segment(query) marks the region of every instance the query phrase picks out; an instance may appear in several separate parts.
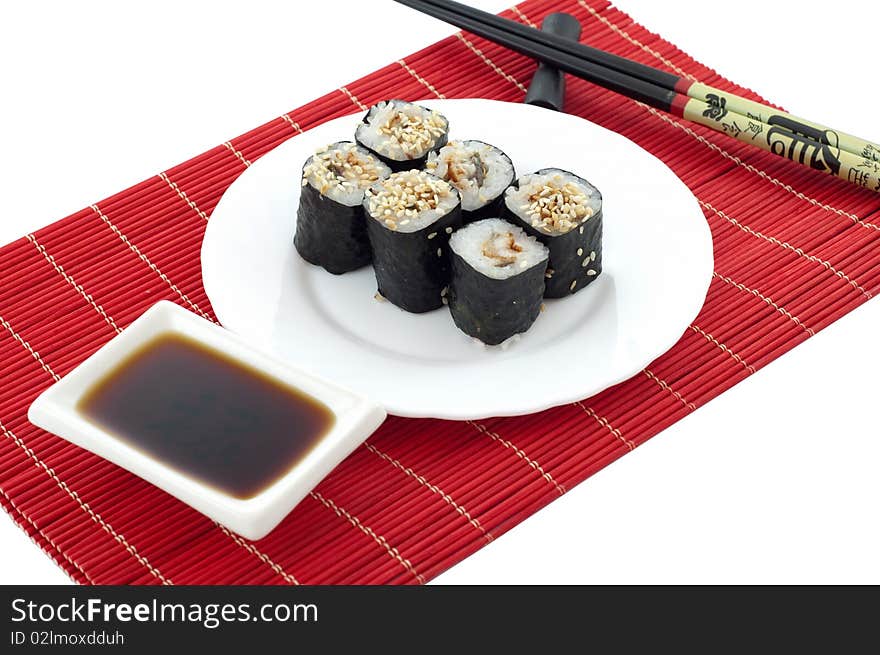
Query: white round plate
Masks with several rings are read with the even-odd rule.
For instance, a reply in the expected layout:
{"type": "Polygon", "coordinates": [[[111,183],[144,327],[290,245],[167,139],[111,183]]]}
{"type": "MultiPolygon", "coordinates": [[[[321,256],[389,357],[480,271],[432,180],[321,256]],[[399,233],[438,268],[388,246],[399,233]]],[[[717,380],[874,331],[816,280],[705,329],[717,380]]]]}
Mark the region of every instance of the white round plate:
{"type": "Polygon", "coordinates": [[[375,299],[376,286],[372,267],[337,276],[302,261],[293,246],[302,164],[320,145],[352,138],[360,114],[332,120],[286,142],[259,159],[230,186],[210,217],[201,252],[203,283],[220,323],[296,366],[376,399],[393,415],[461,419],[526,414],[590,396],[637,373],[676,342],[701,308],[713,271],[712,238],[705,219],[692,193],[662,162],[622,136],[577,117],[521,104],[473,99],[423,102],[449,118],[451,139],[478,139],[497,145],[511,157],[519,174],[550,166],[565,168],[590,180],[604,195],[603,273],[586,289],[566,299],[545,301],[545,309],[530,330],[506,348],[482,346],[457,330],[446,308],[417,316],[375,299]]]}

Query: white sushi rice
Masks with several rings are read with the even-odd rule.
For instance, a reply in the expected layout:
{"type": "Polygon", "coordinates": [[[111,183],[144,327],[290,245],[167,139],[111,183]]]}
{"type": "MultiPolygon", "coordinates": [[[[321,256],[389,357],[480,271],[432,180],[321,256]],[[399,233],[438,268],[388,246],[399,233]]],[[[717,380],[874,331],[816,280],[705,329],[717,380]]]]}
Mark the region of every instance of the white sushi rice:
{"type": "Polygon", "coordinates": [[[449,243],[451,249],[475,269],[487,277],[494,279],[506,279],[512,277],[546,261],[549,256],[549,249],[534,237],[528,235],[521,229],[501,219],[491,218],[471,223],[452,234],[449,243]]]}
{"type": "Polygon", "coordinates": [[[391,169],[367,150],[351,142],[339,142],[319,149],[306,163],[303,169],[302,186],[310,185],[324,195],[341,204],[352,207],[362,204],[366,188],[376,181],[386,177],[391,173],[391,169]]]}
{"type": "Polygon", "coordinates": [[[426,169],[454,185],[461,194],[463,210],[473,211],[482,207],[495,198],[513,182],[514,170],[511,160],[498,148],[477,140],[466,141],[451,141],[437,152],[431,152],[428,157],[426,169]]]}
{"type": "Polygon", "coordinates": [[[557,169],[549,169],[542,173],[527,174],[519,178],[519,188],[510,187],[506,192],[505,197],[506,206],[524,221],[542,233],[554,236],[567,233],[580,225],[601,210],[602,204],[601,196],[598,191],[573,174],[557,169]]]}
{"type": "Polygon", "coordinates": [[[365,191],[365,203],[369,217],[381,222],[387,229],[408,233],[418,231],[430,225],[453,210],[460,202],[459,192],[446,181],[424,171],[411,170],[395,173],[374,183],[365,191]]]}
{"type": "Polygon", "coordinates": [[[429,150],[434,148],[448,130],[448,120],[436,111],[408,102],[396,100],[381,101],[371,108],[366,118],[356,129],[356,139],[362,144],[385,157],[397,161],[422,158],[429,150]]]}

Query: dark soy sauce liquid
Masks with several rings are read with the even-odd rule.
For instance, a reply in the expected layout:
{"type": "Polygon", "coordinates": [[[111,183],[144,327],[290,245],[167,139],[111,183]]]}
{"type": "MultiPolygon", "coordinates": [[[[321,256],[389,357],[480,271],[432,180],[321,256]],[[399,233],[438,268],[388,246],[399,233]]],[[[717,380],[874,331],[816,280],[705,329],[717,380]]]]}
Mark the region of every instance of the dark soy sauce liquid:
{"type": "Polygon", "coordinates": [[[93,387],[78,404],[78,410],[89,420],[140,451],[199,481],[236,498],[245,499],[253,497],[283,476],[308,453],[333,425],[335,417],[323,403],[197,342],[177,334],[171,333],[159,336],[133,353],[93,387]]]}

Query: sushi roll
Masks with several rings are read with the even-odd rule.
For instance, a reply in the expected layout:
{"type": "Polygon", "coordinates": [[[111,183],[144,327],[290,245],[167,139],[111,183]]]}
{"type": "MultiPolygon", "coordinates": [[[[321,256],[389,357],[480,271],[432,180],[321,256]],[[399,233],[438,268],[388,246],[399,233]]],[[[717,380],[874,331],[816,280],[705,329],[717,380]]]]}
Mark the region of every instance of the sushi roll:
{"type": "Polygon", "coordinates": [[[456,326],[465,333],[489,345],[498,345],[516,334],[528,331],[541,311],[549,253],[548,248],[534,237],[526,234],[524,230],[498,218],[489,218],[472,223],[455,232],[450,239],[452,277],[448,295],[449,308],[456,326]]]}
{"type": "Polygon", "coordinates": [[[439,308],[444,303],[442,294],[450,282],[448,247],[449,236],[462,224],[460,196],[457,190],[447,182],[424,171],[413,170],[391,174],[388,178],[376,182],[365,191],[364,204],[368,234],[373,253],[373,262],[379,294],[405,311],[420,313],[439,308]]]}
{"type": "Polygon", "coordinates": [[[458,189],[461,195],[463,219],[466,224],[470,222],[499,215],[503,194],[516,177],[512,160],[502,151],[496,147],[478,140],[451,141],[436,152],[429,153],[425,169],[446,180],[458,189]]]}
{"type": "Polygon", "coordinates": [[[395,172],[405,170],[423,168],[430,152],[439,149],[447,143],[449,125],[447,119],[436,111],[403,100],[394,99],[380,102],[372,106],[356,129],[355,138],[358,144],[370,150],[395,172]]]}
{"type": "Polygon", "coordinates": [[[600,192],[586,180],[569,172],[555,168],[546,168],[519,178],[505,193],[503,216],[549,247],[549,263],[546,275],[545,297],[556,298],[575,293],[585,287],[598,277],[602,269],[602,197],[600,192]]]}
{"type": "Polygon", "coordinates": [[[352,142],[338,142],[319,150],[305,162],[302,172],[302,187],[297,215],[297,225],[293,243],[301,256],[310,263],[321,266],[331,273],[340,274],[363,267],[371,261],[371,253],[366,230],[363,205],[364,191],[372,183],[389,175],[391,170],[368,151],[352,142]]]}

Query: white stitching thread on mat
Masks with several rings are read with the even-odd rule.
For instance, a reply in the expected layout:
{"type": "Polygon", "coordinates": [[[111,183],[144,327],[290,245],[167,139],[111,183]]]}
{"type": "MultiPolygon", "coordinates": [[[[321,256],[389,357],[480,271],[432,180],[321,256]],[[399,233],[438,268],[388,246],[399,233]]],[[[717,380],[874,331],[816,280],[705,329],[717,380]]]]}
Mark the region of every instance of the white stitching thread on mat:
{"type": "Polygon", "coordinates": [[[155,273],[185,302],[195,311],[207,319],[211,320],[209,316],[198,307],[198,305],[191,301],[185,293],[181,290],[144,254],[140,250],[102,211],[95,203],[89,206],[98,216],[131,251],[155,273]]]}
{"type": "Polygon", "coordinates": [[[525,13],[521,11],[516,4],[509,9],[513,12],[524,22],[530,26],[534,28],[539,29],[537,24],[532,21],[525,13]]]}
{"type": "Polygon", "coordinates": [[[163,584],[174,584],[170,580],[163,576],[159,570],[151,565],[145,556],[141,555],[131,544],[96,512],[73,490],[62,480],[58,477],[54,470],[46,464],[18,437],[0,421],[0,430],[30,457],[36,465],[55,481],[58,486],[77,502],[81,509],[87,513],[93,521],[99,525],[133,556],[139,563],[149,570],[152,575],[162,581],[163,584]]]}
{"type": "Polygon", "coordinates": [[[61,379],[43,359],[37,351],[20,335],[16,332],[8,322],[0,315],[0,322],[3,326],[23,348],[29,352],[34,359],[38,362],[45,372],[49,374],[56,382],[61,379]]]}
{"type": "Polygon", "coordinates": [[[37,250],[62,278],[78,292],[95,310],[116,333],[120,333],[121,329],[116,324],[113,320],[105,311],[101,305],[95,302],[91,295],[85,292],[84,288],[73,280],[73,278],[66,273],[61,265],[57,264],[53,256],[48,253],[43,245],[38,242],[35,236],[32,233],[25,236],[34,246],[37,250]]]}
{"type": "Polygon", "coordinates": [[[479,432],[491,438],[513,452],[549,483],[553,485],[559,494],[563,495],[566,491],[564,486],[557,482],[550,473],[546,472],[537,461],[531,458],[521,449],[509,441],[501,437],[496,433],[489,430],[483,425],[470,420],[466,422],[479,432]]]}
{"type": "Polygon", "coordinates": [[[454,34],[460,41],[486,64],[499,75],[514,85],[524,93],[528,92],[526,87],[512,76],[505,72],[502,68],[497,65],[487,56],[460,32],[454,34]]]}
{"type": "Polygon", "coordinates": [[[229,150],[242,162],[245,167],[250,167],[251,163],[248,159],[244,157],[243,153],[236,149],[230,141],[227,141],[222,144],[224,146],[229,150]]]}
{"type": "Polygon", "coordinates": [[[171,181],[165,172],[158,173],[158,175],[182,200],[202,218],[207,222],[209,219],[208,215],[197,206],[195,202],[191,200],[183,190],[182,191],[175,182],[171,181]]]}
{"type": "Polygon", "coordinates": [[[348,97],[348,99],[362,110],[366,111],[369,108],[364,104],[352,93],[348,90],[346,86],[341,86],[338,90],[348,97]]]}
{"type": "Polygon", "coordinates": [[[679,392],[674,389],[665,381],[657,376],[649,369],[645,368],[642,372],[650,379],[659,385],[664,390],[670,393],[683,404],[688,408],[692,410],[696,409],[694,403],[687,401],[679,392]]]}
{"type": "Polygon", "coordinates": [[[285,120],[295,130],[300,134],[304,133],[302,129],[299,124],[290,117],[289,114],[286,113],[281,115],[281,118],[285,120]]]}
{"type": "MultiPolygon", "coordinates": [[[[5,498],[12,508],[38,532],[64,559],[78,570],[85,578],[89,585],[95,585],[94,581],[82,567],[65,552],[41,529],[37,525],[33,519],[24,512],[4,490],[0,487],[0,494],[5,498]]],[[[51,556],[59,566],[74,582],[78,582],[61,564],[56,557],[51,556]]],[[[42,549],[39,543],[31,536],[31,541],[42,549]]]]}
{"type": "Polygon", "coordinates": [[[397,548],[390,546],[385,538],[381,535],[376,534],[370,527],[365,525],[357,518],[331,500],[326,498],[317,491],[312,491],[309,495],[320,503],[326,508],[334,512],[338,517],[347,519],[350,524],[357,528],[370,537],[378,544],[384,548],[388,554],[417,579],[422,584],[426,583],[424,577],[417,572],[409,560],[401,556],[397,548]]]}
{"type": "Polygon", "coordinates": [[[633,37],[613,23],[599,12],[594,9],[582,0],[578,0],[579,4],[601,22],[614,32],[629,42],[655,57],[677,73],[694,81],[699,81],[696,77],[686,72],[660,53],[654,50],[633,37]]]}
{"type": "Polygon", "coordinates": [[[401,66],[413,77],[432,92],[437,98],[444,99],[447,97],[441,93],[430,83],[413,70],[406,62],[403,58],[396,62],[401,66]]]}
{"type": "Polygon", "coordinates": [[[225,526],[215,522],[218,528],[238,545],[257,557],[270,567],[275,573],[291,584],[296,585],[300,584],[298,580],[292,575],[287,572],[267,555],[259,550],[251,543],[247,542],[227,529],[225,526]]]}
{"type": "Polygon", "coordinates": [[[734,280],[715,271],[713,276],[734,287],[740,290],[750,294],[763,301],[773,308],[778,312],[793,322],[811,336],[814,336],[814,331],[805,325],[795,316],[783,307],[779,306],[777,303],[757,290],[748,287],[734,280]]]}
{"type": "Polygon", "coordinates": [[[689,328],[709,341],[718,347],[741,365],[745,367],[750,373],[754,373],[755,371],[754,367],[749,364],[739,355],[727,346],[719,341],[713,336],[695,324],[690,324],[689,328]]]}
{"type": "Polygon", "coordinates": [[[773,244],[786,249],[814,263],[818,263],[835,275],[846,281],[858,291],[869,299],[873,296],[864,289],[854,280],[841,271],[836,268],[828,261],[805,252],[801,249],[771,236],[766,235],[753,229],[706,202],[698,200],[699,204],[711,211],[721,218],[729,222],[736,227],[749,234],[773,244]]]}
{"type": "Polygon", "coordinates": [[[439,496],[448,504],[455,509],[458,514],[464,518],[475,528],[482,533],[488,542],[492,541],[494,537],[487,531],[483,527],[477,519],[473,518],[465,508],[457,503],[454,499],[435,485],[427,481],[425,477],[416,473],[410,468],[403,465],[396,459],[380,450],[368,442],[365,442],[364,445],[366,449],[378,456],[409,476],[433,493],[439,496]]]}
{"type": "Polygon", "coordinates": [[[600,425],[608,430],[611,434],[625,445],[630,451],[634,450],[635,444],[631,441],[623,436],[620,431],[612,426],[608,420],[598,414],[591,408],[585,406],[582,401],[576,401],[574,404],[581,408],[586,414],[596,420],[600,425]]]}

